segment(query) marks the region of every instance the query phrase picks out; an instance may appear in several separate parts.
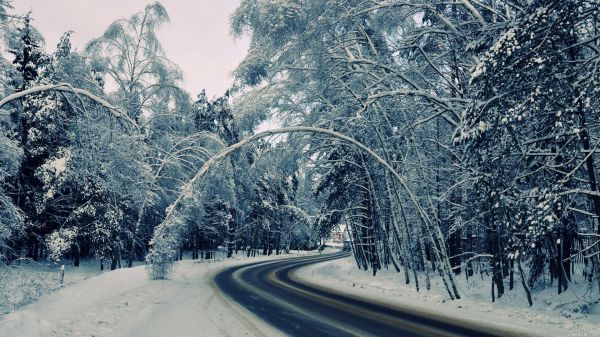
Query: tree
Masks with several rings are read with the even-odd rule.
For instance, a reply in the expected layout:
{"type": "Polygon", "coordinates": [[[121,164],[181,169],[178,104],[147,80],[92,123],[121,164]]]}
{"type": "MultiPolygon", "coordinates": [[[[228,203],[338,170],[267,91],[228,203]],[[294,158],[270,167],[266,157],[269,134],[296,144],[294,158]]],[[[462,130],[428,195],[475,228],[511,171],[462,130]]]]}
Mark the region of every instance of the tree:
{"type": "MultiPolygon", "coordinates": [[[[508,270],[507,254],[511,259],[531,257],[530,285],[537,281],[541,273],[541,254],[550,256],[550,272],[553,278],[558,278],[558,294],[566,289],[571,278],[570,257],[575,235],[588,225],[580,210],[591,206],[590,213],[597,215],[600,208],[600,199],[597,195],[596,171],[590,141],[592,129],[587,121],[593,118],[591,107],[593,89],[586,83],[587,77],[579,75],[588,55],[578,44],[588,39],[575,33],[587,23],[589,3],[585,1],[549,1],[534,3],[519,15],[511,27],[505,30],[495,39],[474,69],[470,81],[479,101],[486,104],[475,105],[468,111],[466,123],[471,127],[463,129],[458,137],[467,141],[471,164],[478,169],[474,173],[478,182],[480,212],[490,228],[490,251],[494,257],[494,278],[498,287],[498,297],[503,293],[502,281],[508,270]],[[579,193],[587,188],[581,182],[587,180],[589,201],[581,200],[579,193]],[[515,84],[513,78],[520,78],[515,84]]],[[[588,228],[592,231],[596,224],[592,223],[588,228]]]]}
{"type": "Polygon", "coordinates": [[[166,58],[156,34],[156,30],[169,20],[166,10],[160,3],[156,2],[145,7],[143,11],[135,14],[130,18],[115,21],[109,26],[102,36],[91,41],[86,47],[86,51],[92,58],[98,62],[97,69],[108,76],[117,89],[113,98],[121,104],[129,116],[139,122],[145,114],[148,115],[165,113],[165,111],[158,110],[154,107],[164,107],[165,100],[174,100],[179,104],[187,104],[187,95],[176,85],[181,78],[181,74],[178,68],[166,58]]]}
{"type": "MultiPolygon", "coordinates": [[[[193,149],[181,154],[182,148],[189,145],[189,141],[195,141],[190,136],[190,128],[185,125],[185,119],[181,120],[190,110],[188,95],[177,85],[182,76],[179,69],[166,58],[156,34],[156,30],[169,19],[164,7],[157,2],[147,6],[140,12],[127,19],[118,20],[111,24],[102,36],[90,42],[86,48],[86,53],[95,61],[94,67],[98,72],[107,77],[107,81],[116,87],[116,91],[110,94],[111,98],[120,105],[130,118],[141,124],[141,128],[129,134],[131,138],[130,143],[137,143],[144,160],[137,162],[142,165],[139,170],[146,170],[145,165],[150,165],[153,171],[152,178],[143,181],[143,187],[147,192],[135,196],[138,200],[131,200],[129,213],[136,214],[128,245],[128,266],[132,265],[134,256],[143,254],[148,238],[146,234],[150,232],[157,221],[149,221],[157,210],[150,208],[150,214],[147,214],[149,206],[162,207],[169,202],[170,191],[165,194],[163,188],[176,189],[178,185],[173,179],[180,179],[175,176],[168,176],[172,179],[161,179],[168,169],[181,166],[189,155],[195,156],[198,151],[193,149]],[[165,163],[162,157],[173,162],[165,163]],[[154,197],[160,193],[158,200],[154,197]],[[173,143],[180,146],[172,147],[173,143]]],[[[174,171],[175,175],[182,172],[174,171]]]]}
{"type": "MultiPolygon", "coordinates": [[[[11,116],[16,129],[11,138],[23,149],[23,156],[15,180],[8,188],[15,204],[24,212],[27,226],[27,256],[37,260],[41,247],[40,236],[44,234],[42,222],[44,206],[43,199],[42,183],[36,173],[50,155],[45,143],[47,139],[42,131],[46,125],[46,118],[55,108],[55,102],[51,97],[41,94],[22,99],[18,108],[14,109],[11,116]]],[[[43,68],[48,64],[48,57],[41,49],[39,39],[35,37],[33,28],[31,26],[28,14],[23,21],[22,25],[16,29],[19,39],[10,50],[14,57],[13,64],[17,74],[14,85],[18,91],[22,91],[33,85],[38,81],[43,68]]]]}

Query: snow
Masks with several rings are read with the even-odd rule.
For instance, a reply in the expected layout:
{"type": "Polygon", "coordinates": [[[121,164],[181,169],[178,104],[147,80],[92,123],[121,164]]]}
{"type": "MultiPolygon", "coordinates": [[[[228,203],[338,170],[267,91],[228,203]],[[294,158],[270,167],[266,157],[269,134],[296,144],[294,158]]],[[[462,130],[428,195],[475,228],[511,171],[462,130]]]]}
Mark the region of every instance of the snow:
{"type": "Polygon", "coordinates": [[[338,291],[410,308],[419,311],[459,318],[468,321],[483,321],[487,324],[533,336],[572,336],[574,331],[583,336],[600,336],[600,311],[597,307],[588,314],[579,316],[572,314],[561,315],[561,309],[576,299],[575,294],[584,291],[583,284],[572,284],[565,296],[557,297],[555,287],[532,293],[534,306],[529,308],[525,299],[525,293],[518,282],[513,290],[507,290],[503,296],[494,303],[490,301],[490,283],[487,277],[482,283],[475,274],[467,284],[464,277],[457,277],[457,283],[462,299],[453,301],[449,300],[439,277],[431,276],[431,291],[424,290],[424,283],[420,279],[421,290],[417,293],[413,283],[405,286],[404,275],[393,270],[380,270],[374,278],[370,271],[359,270],[353,257],[314,264],[296,271],[294,277],[303,281],[338,291]]]}
{"type": "MultiPolygon", "coordinates": [[[[26,336],[30,337],[43,336],[92,336],[99,337],[124,336],[278,336],[280,333],[221,295],[212,283],[212,275],[225,268],[236,265],[270,259],[289,257],[289,254],[248,259],[244,257],[210,263],[187,260],[177,262],[169,280],[150,280],[144,266],[116,270],[92,277],[60,290],[39,301],[7,315],[0,322],[0,336],[26,336]]],[[[301,255],[310,254],[301,251],[301,255]]]]}
{"type": "Polygon", "coordinates": [[[14,310],[36,301],[62,288],[99,274],[100,272],[99,262],[92,260],[81,260],[81,267],[74,267],[70,265],[66,265],[63,285],[60,284],[60,264],[53,262],[38,262],[25,260],[17,264],[6,266],[0,270],[0,294],[8,294],[5,296],[0,296],[0,318],[4,315],[14,310]]]}
{"type": "MultiPolygon", "coordinates": [[[[220,294],[211,281],[213,275],[225,268],[250,262],[288,257],[289,254],[248,259],[244,257],[212,262],[202,262],[187,260],[177,262],[169,280],[151,281],[144,266],[106,272],[80,281],[71,286],[66,287],[39,301],[7,315],[0,322],[0,336],[100,336],[279,336],[279,332],[220,294]]],[[[600,310],[594,309],[587,315],[563,317],[558,310],[568,304],[574,294],[583,290],[574,283],[560,303],[553,287],[534,293],[534,308],[527,308],[523,290],[517,287],[492,304],[489,299],[489,285],[487,281],[480,283],[475,276],[469,284],[459,276],[456,281],[463,299],[449,302],[438,277],[432,277],[432,290],[416,292],[413,286],[404,284],[402,275],[392,270],[381,270],[374,278],[370,273],[358,269],[352,257],[306,266],[295,273],[296,278],[340,291],[413,308],[422,312],[457,317],[463,320],[485,321],[492,325],[532,335],[551,336],[568,336],[574,331],[591,336],[600,336],[600,310]]],[[[67,276],[76,272],[68,267],[67,276]]]]}

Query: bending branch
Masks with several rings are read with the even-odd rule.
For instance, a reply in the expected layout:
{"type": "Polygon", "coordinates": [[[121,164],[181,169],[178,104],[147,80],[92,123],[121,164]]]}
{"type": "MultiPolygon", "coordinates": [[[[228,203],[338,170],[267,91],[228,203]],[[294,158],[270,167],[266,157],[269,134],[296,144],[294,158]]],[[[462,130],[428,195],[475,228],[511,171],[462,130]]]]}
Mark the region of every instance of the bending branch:
{"type": "Polygon", "coordinates": [[[7,104],[13,101],[21,98],[27,95],[48,91],[70,92],[78,95],[82,95],[88,98],[112,112],[116,117],[122,119],[137,128],[137,123],[132,119],[122,110],[114,106],[106,100],[95,95],[86,90],[72,87],[70,84],[64,83],[58,83],[60,84],[39,85],[10,95],[0,100],[0,109],[7,104]]]}

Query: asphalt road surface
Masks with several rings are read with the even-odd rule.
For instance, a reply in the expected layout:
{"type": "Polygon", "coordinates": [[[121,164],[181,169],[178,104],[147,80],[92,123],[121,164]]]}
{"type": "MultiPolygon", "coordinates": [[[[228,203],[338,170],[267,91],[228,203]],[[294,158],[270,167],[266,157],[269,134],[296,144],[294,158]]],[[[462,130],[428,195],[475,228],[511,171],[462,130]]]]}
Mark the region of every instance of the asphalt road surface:
{"type": "Polygon", "coordinates": [[[216,275],[214,281],[223,293],[263,320],[290,336],[392,336],[396,337],[425,336],[523,336],[518,333],[499,330],[499,328],[474,323],[417,311],[411,308],[374,301],[358,296],[305,284],[292,276],[293,270],[310,264],[348,256],[348,252],[342,252],[307,257],[291,258],[268,262],[262,262],[230,268],[216,275]]]}

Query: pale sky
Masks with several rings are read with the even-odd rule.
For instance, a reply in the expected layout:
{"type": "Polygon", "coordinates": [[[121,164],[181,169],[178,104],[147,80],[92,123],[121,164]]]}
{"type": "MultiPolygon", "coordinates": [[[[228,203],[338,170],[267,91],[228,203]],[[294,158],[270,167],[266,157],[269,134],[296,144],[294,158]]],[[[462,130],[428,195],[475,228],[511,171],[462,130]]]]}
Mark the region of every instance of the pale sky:
{"type": "MultiPolygon", "coordinates": [[[[229,33],[229,17],[241,0],[161,0],[161,4],[165,7],[171,20],[159,30],[159,37],[168,58],[180,66],[184,74],[184,87],[194,97],[205,87],[209,97],[223,94],[232,82],[231,73],[246,54],[248,43],[247,39],[235,40],[229,33]]],[[[155,0],[15,0],[11,3],[14,8],[13,12],[21,15],[32,9],[33,24],[44,35],[47,51],[53,51],[61,35],[70,30],[75,32],[72,36],[72,45],[81,51],[90,40],[101,35],[110,23],[120,18],[128,18],[133,14],[140,11],[155,0]]]]}

